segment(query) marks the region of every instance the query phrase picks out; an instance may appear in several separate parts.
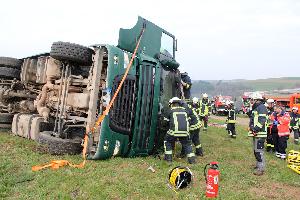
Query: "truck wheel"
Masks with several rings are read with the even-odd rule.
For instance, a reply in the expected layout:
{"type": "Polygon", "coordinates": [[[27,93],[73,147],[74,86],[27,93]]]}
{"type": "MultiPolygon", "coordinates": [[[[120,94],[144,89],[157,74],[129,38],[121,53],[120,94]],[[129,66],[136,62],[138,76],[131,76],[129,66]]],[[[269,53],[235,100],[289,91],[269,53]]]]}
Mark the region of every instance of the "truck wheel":
{"type": "Polygon", "coordinates": [[[82,151],[82,147],[81,145],[82,139],[78,137],[79,138],[71,139],[64,139],[55,137],[51,135],[53,133],[50,131],[45,131],[40,133],[38,142],[40,144],[38,149],[44,152],[46,151],[53,155],[73,154],[78,154],[82,151]]]}
{"type": "Polygon", "coordinates": [[[64,61],[73,62],[82,65],[87,66],[92,64],[92,50],[84,46],[83,46],[76,44],[66,42],[62,42],[58,41],[60,42],[54,42],[51,47],[50,56],[57,60],[64,61]]]}
{"type": "Polygon", "coordinates": [[[12,78],[20,79],[20,75],[21,71],[19,69],[4,67],[0,67],[0,78],[7,78],[14,79],[12,78]]]}
{"type": "Polygon", "coordinates": [[[0,113],[0,128],[11,128],[11,126],[13,119],[14,115],[10,113],[0,113]]]}
{"type": "Polygon", "coordinates": [[[20,69],[20,68],[22,64],[22,60],[16,59],[17,58],[4,57],[0,57],[0,66],[3,66],[9,68],[13,68],[20,69]]]}

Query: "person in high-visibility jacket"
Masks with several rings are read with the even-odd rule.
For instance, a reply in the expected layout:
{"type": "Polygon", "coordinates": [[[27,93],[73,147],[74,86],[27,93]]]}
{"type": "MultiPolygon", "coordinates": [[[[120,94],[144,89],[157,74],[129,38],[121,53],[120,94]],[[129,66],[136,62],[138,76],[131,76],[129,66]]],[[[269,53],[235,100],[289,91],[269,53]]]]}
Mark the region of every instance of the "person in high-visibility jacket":
{"type": "MultiPolygon", "coordinates": [[[[268,99],[266,103],[267,103],[266,106],[268,111],[267,122],[267,137],[266,142],[267,140],[266,151],[269,152],[275,152],[275,149],[273,137],[274,134],[277,134],[278,131],[272,131],[271,124],[272,126],[272,120],[271,122],[270,117],[274,111],[274,100],[272,99],[268,99]]],[[[274,137],[276,137],[275,135],[274,137]]]]}
{"type": "Polygon", "coordinates": [[[228,135],[233,138],[236,138],[236,132],[235,128],[236,120],[236,113],[234,109],[234,102],[230,101],[230,103],[229,101],[227,105],[228,107],[228,114],[226,122],[227,122],[226,130],[228,131],[228,135]]]}
{"type": "Polygon", "coordinates": [[[299,123],[300,123],[299,121],[300,117],[298,113],[298,107],[294,107],[293,106],[292,111],[290,114],[291,119],[290,124],[291,131],[293,131],[294,135],[294,142],[295,144],[299,144],[299,123]]]}
{"type": "Polygon", "coordinates": [[[205,131],[207,131],[208,125],[208,114],[209,110],[208,106],[209,106],[208,96],[205,92],[202,96],[202,98],[199,103],[199,105],[198,112],[200,116],[200,120],[203,121],[204,126],[203,129],[205,131]]]}
{"type": "Polygon", "coordinates": [[[188,161],[191,164],[195,163],[195,155],[192,151],[192,146],[191,141],[189,135],[190,120],[188,116],[187,110],[182,105],[182,101],[178,97],[174,97],[169,101],[170,111],[165,118],[165,120],[169,122],[169,129],[165,137],[164,144],[165,152],[165,156],[164,158],[167,162],[172,163],[172,151],[176,141],[179,140],[186,155],[187,155],[188,161]]]}
{"type": "Polygon", "coordinates": [[[279,106],[275,106],[274,109],[276,112],[275,111],[273,115],[271,115],[271,120],[272,120],[274,125],[277,125],[278,133],[278,141],[276,147],[276,157],[283,159],[286,159],[286,155],[287,141],[289,138],[290,133],[289,129],[290,121],[290,116],[288,112],[285,112],[283,108],[279,106]]]}
{"type": "MultiPolygon", "coordinates": [[[[185,104],[186,109],[188,110],[188,114],[190,118],[190,136],[191,140],[195,147],[195,154],[198,156],[203,156],[203,152],[202,145],[200,141],[200,129],[202,125],[200,119],[200,118],[197,112],[199,100],[195,97],[191,100],[193,101],[189,104],[185,104]]],[[[180,157],[185,157],[184,149],[182,149],[180,157]]]]}
{"type": "Polygon", "coordinates": [[[249,135],[247,136],[253,137],[253,149],[254,155],[256,159],[256,164],[254,174],[259,176],[264,174],[265,168],[265,164],[264,145],[265,139],[267,136],[267,128],[266,124],[267,118],[267,111],[266,107],[263,102],[263,98],[261,94],[259,93],[253,93],[252,98],[253,105],[252,106],[252,110],[250,115],[249,130],[249,135]]]}

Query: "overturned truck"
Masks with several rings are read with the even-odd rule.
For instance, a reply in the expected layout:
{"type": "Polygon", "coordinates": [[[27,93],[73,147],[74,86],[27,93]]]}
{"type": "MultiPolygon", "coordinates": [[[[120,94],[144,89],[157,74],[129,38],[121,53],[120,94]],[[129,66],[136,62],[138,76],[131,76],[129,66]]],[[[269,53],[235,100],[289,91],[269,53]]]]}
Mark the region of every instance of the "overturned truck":
{"type": "Polygon", "coordinates": [[[180,97],[180,74],[177,69],[179,65],[175,60],[175,54],[177,42],[173,35],[149,21],[139,17],[136,25],[131,29],[120,29],[118,46],[106,45],[94,45],[90,47],[64,42],[53,42],[50,53],[42,55],[42,60],[38,69],[40,76],[39,80],[44,83],[34,103],[37,113],[19,113],[14,115],[12,126],[13,134],[36,140],[52,154],[73,154],[80,153],[82,149],[81,143],[86,131],[93,127],[99,115],[103,112],[117,88],[123,76],[143,28],[145,29],[141,42],[128,75],[110,111],[93,135],[90,135],[86,156],[90,159],[105,159],[115,156],[129,157],[136,156],[145,156],[150,154],[163,143],[161,139],[166,132],[167,127],[163,122],[163,116],[168,108],[168,100],[175,96],[180,97]]]}

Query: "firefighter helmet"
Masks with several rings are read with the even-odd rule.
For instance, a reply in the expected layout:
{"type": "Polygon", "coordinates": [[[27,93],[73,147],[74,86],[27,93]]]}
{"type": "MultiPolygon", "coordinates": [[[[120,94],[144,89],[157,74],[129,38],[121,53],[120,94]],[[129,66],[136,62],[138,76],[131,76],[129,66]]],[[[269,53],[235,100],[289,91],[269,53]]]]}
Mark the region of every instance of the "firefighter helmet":
{"type": "Polygon", "coordinates": [[[267,103],[274,103],[274,99],[269,99],[268,98],[267,103]]]}
{"type": "Polygon", "coordinates": [[[196,104],[199,102],[199,99],[196,97],[193,97],[192,101],[195,105],[196,104]]]}
{"type": "Polygon", "coordinates": [[[254,100],[262,100],[263,98],[262,94],[258,92],[254,92],[256,93],[253,93],[251,98],[254,100]]]}
{"type": "Polygon", "coordinates": [[[298,107],[295,106],[291,109],[293,110],[297,110],[298,112],[298,107]]]}
{"type": "Polygon", "coordinates": [[[208,98],[208,97],[207,93],[203,93],[205,94],[202,94],[203,99],[204,98],[208,98]]]}
{"type": "Polygon", "coordinates": [[[169,105],[170,105],[174,103],[181,103],[181,99],[178,98],[178,97],[174,97],[169,100],[169,105]]]}

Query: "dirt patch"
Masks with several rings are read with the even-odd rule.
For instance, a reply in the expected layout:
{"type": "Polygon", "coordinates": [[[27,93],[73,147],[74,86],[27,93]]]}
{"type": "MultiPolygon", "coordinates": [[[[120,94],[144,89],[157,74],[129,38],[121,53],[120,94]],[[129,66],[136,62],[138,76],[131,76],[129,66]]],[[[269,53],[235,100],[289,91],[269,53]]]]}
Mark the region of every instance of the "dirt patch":
{"type": "Polygon", "coordinates": [[[270,182],[266,185],[265,185],[258,187],[253,187],[250,189],[250,193],[252,194],[254,198],[259,199],[263,198],[272,199],[295,199],[295,198],[300,196],[300,191],[298,187],[287,185],[286,184],[270,182]]]}
{"type": "MultiPolygon", "coordinates": [[[[249,124],[249,118],[245,118],[237,117],[237,124],[239,125],[248,126],[249,124]]],[[[210,119],[220,120],[224,121],[224,124],[227,118],[227,116],[220,116],[212,115],[208,117],[212,118],[210,119]]]]}

